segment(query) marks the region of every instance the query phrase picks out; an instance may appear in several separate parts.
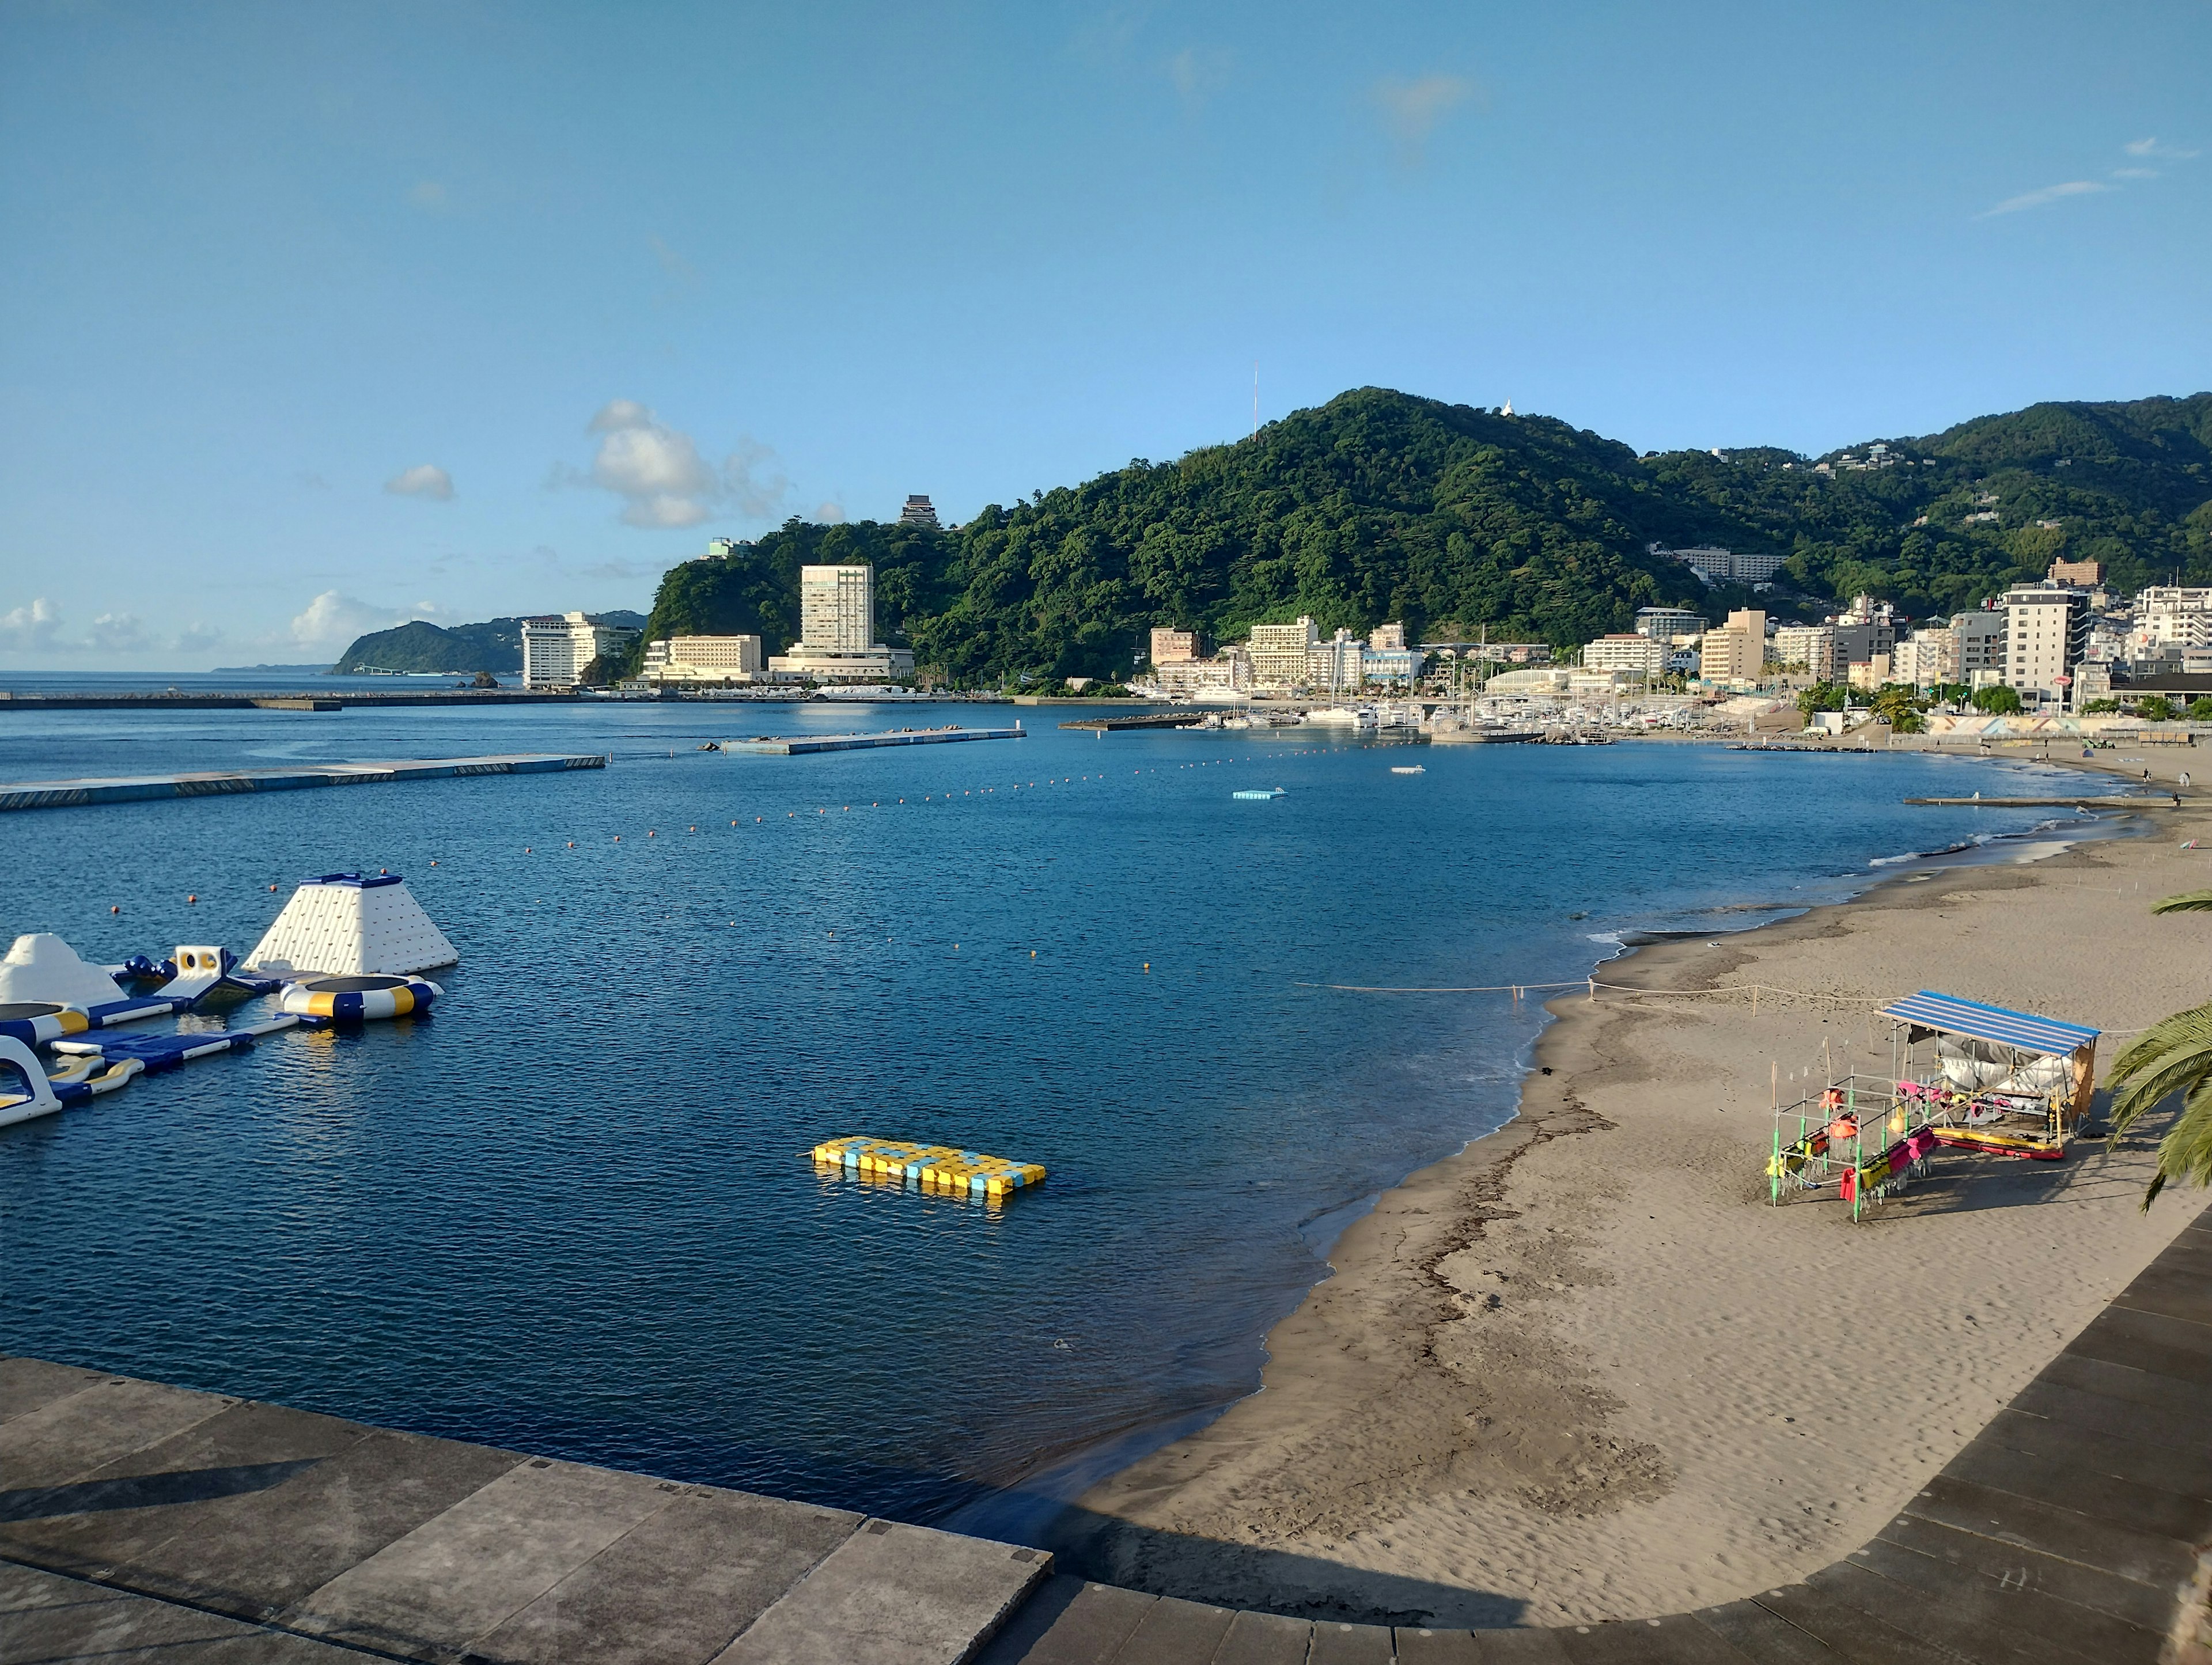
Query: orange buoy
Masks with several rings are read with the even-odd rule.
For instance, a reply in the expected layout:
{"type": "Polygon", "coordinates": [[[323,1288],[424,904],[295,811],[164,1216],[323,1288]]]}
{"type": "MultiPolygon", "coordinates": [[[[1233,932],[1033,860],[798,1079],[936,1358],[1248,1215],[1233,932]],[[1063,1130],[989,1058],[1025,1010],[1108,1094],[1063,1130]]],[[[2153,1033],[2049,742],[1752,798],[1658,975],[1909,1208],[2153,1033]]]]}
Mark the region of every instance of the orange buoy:
{"type": "Polygon", "coordinates": [[[111,906],[111,915],[119,915],[119,906],[111,906]]]}
{"type": "Polygon", "coordinates": [[[197,903],[197,897],[196,894],[188,894],[186,900],[188,903],[197,903]]]}

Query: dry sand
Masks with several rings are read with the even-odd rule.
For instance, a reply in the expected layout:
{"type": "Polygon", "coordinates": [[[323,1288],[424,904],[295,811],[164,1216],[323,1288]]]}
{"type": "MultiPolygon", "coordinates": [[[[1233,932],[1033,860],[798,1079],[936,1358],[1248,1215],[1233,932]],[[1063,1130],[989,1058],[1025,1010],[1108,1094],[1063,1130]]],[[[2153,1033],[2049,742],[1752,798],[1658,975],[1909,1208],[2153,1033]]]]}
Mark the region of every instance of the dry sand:
{"type": "MultiPolygon", "coordinates": [[[[1262,1391],[1088,1493],[1063,1542],[1091,1576],[1152,1590],[1311,1616],[1481,1626],[1638,1617],[1733,1600],[1805,1575],[1864,1542],[2205,1204],[2202,1192],[2170,1190],[2146,1217],[2138,1208],[2157,1128],[2116,1150],[2093,1138],[2061,1164],[1939,1153],[1934,1176],[1853,1223],[1833,1195],[1769,1207],[1770,1063],[1817,1088],[1826,1045],[1838,1069],[1888,1070],[1891,1042],[1875,1006],[1924,986],[2126,1032],[2208,997],[2203,919],[2148,915],[2157,896],[2212,884],[2212,854],[2176,848],[2212,829],[2212,806],[2151,815],[2148,836],[2039,851],[2042,859],[1886,884],[1858,901],[1717,942],[1657,945],[1607,968],[1606,981],[1657,991],[1758,984],[1826,998],[1658,998],[1607,994],[1556,1000],[1516,1122],[1408,1179],[1340,1239],[1331,1278],[1271,1334],[1262,1391]]],[[[2100,1047],[2100,1077],[2126,1038],[2100,1047]]]]}

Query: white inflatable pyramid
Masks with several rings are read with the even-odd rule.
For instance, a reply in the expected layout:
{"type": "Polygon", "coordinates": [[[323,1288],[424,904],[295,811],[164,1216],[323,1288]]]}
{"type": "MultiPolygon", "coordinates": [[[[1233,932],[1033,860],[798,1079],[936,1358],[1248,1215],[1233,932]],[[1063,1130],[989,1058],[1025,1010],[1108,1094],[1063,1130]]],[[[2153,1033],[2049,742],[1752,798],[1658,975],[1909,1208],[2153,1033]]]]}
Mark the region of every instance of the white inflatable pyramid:
{"type": "Polygon", "coordinates": [[[0,965],[0,1004],[44,1003],[87,1006],[117,1001],[125,998],[112,977],[100,967],[86,963],[64,939],[47,933],[18,936],[0,965]]]}
{"type": "Polygon", "coordinates": [[[302,882],[266,933],[246,957],[244,969],[265,974],[402,975],[457,963],[458,952],[410,893],[399,875],[331,874],[302,882]]]}

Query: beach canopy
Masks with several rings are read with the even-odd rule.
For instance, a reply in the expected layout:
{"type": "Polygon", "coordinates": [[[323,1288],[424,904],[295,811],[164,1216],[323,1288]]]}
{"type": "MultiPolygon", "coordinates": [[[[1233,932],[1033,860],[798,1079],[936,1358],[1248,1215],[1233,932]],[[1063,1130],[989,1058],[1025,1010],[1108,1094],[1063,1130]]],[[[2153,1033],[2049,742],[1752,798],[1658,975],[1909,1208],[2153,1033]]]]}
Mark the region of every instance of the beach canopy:
{"type": "Polygon", "coordinates": [[[2070,1055],[2099,1039],[2100,1030],[2045,1017],[1996,1007],[1924,989],[1884,1007],[1881,1016],[1924,1030],[1962,1036],[2044,1055],[2070,1055]]]}

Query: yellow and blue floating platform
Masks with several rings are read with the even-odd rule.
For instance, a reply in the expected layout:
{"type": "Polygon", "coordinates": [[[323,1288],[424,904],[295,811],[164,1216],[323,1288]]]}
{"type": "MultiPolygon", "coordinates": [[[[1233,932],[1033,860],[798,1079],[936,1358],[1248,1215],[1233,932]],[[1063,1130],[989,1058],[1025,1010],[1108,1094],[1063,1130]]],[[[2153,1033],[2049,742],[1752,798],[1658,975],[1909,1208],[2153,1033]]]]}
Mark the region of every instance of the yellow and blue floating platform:
{"type": "Polygon", "coordinates": [[[1048,1171],[1042,1165],[1018,1163],[972,1150],[855,1136],[827,1141],[814,1147],[811,1155],[817,1164],[886,1180],[914,1181],[923,1188],[1000,1198],[1043,1182],[1048,1171]]]}

